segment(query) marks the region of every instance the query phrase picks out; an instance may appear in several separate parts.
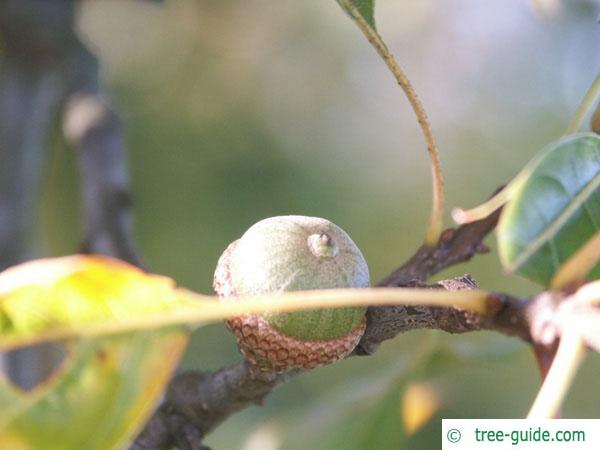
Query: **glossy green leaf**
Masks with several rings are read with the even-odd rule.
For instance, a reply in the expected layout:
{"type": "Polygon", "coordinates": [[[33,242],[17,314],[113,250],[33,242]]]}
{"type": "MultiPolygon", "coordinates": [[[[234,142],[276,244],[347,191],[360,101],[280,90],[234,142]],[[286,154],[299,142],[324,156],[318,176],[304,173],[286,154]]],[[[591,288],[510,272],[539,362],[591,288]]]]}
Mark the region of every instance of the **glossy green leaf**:
{"type": "MultiPolygon", "coordinates": [[[[600,229],[600,135],[585,133],[568,137],[553,144],[544,151],[514,196],[505,207],[497,227],[498,249],[504,268],[547,286],[559,267],[600,229]]],[[[600,279],[600,264],[589,274],[588,279],[600,279]]]]}
{"type": "Polygon", "coordinates": [[[156,405],[172,373],[187,342],[187,333],[174,329],[150,332],[146,331],[69,343],[69,355],[56,373],[48,380],[30,391],[22,391],[0,375],[0,448],[15,450],[94,450],[125,449],[146,421],[156,405]]]}

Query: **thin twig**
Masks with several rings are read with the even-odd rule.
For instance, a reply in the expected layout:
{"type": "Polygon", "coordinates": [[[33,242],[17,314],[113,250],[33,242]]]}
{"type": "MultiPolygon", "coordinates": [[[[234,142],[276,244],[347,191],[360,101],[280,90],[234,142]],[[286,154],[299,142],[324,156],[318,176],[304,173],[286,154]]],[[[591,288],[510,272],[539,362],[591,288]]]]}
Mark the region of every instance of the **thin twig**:
{"type": "Polygon", "coordinates": [[[497,209],[494,213],[480,220],[454,228],[446,229],[436,247],[423,246],[404,264],[380,282],[379,286],[408,286],[416,282],[422,282],[444,269],[453,265],[470,260],[476,254],[485,253],[489,250],[482,241],[495,227],[502,211],[497,209]]]}
{"type": "Polygon", "coordinates": [[[492,213],[502,207],[511,199],[520,187],[526,176],[529,172],[522,171],[501,190],[487,201],[475,207],[469,209],[455,208],[451,211],[451,215],[454,221],[458,224],[465,224],[484,219],[492,213]]]}
{"type": "Polygon", "coordinates": [[[81,252],[113,256],[141,267],[142,262],[134,243],[132,231],[132,202],[130,193],[122,123],[104,90],[100,79],[98,59],[78,39],[72,51],[67,76],[69,83],[69,90],[65,99],[62,125],[66,140],[76,151],[80,170],[85,230],[81,252]]]}
{"type": "MultiPolygon", "coordinates": [[[[529,176],[531,172],[539,163],[545,155],[545,151],[537,155],[525,165],[513,179],[501,190],[485,202],[475,207],[468,209],[458,208],[454,208],[451,214],[454,221],[459,224],[464,224],[483,219],[508,202],[517,193],[529,176]]],[[[592,84],[585,95],[575,115],[564,134],[566,136],[574,133],[580,128],[583,121],[588,112],[592,107],[596,98],[600,92],[600,74],[592,84]]],[[[594,128],[594,118],[592,118],[592,128],[594,128]]],[[[600,113],[598,113],[599,119],[600,122],[600,113]]]]}

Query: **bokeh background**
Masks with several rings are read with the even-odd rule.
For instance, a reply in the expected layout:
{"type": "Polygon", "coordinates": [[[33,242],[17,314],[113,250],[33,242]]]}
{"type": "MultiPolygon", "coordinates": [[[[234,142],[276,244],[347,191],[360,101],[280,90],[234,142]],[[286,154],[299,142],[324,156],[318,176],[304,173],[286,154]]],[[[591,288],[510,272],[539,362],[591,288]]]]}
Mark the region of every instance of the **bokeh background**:
{"type": "MultiPolygon", "coordinates": [[[[430,206],[430,178],[425,146],[408,102],[375,52],[334,1],[174,0],[161,3],[115,0],[89,0],[81,4],[80,31],[103,60],[105,77],[125,120],[134,202],[136,240],[149,268],[197,291],[210,292],[213,269],[222,250],[254,222],[272,215],[299,214],[327,217],[345,229],[364,252],[376,282],[408,258],[422,242],[430,206]]],[[[448,206],[474,206],[512,177],[544,145],[560,137],[584,92],[600,70],[600,5],[597,1],[559,0],[377,0],[376,15],[379,31],[410,77],[427,110],[439,144],[445,175],[448,206]]],[[[513,339],[488,333],[453,336],[437,332],[413,332],[386,343],[372,358],[354,358],[310,372],[277,389],[262,407],[252,407],[234,416],[209,436],[206,444],[217,449],[272,450],[279,449],[396,448],[391,435],[401,428],[406,387],[424,404],[433,404],[433,418],[410,438],[410,449],[429,449],[439,447],[441,418],[513,418],[525,415],[541,380],[527,347],[513,339]]],[[[41,255],[56,255],[76,252],[80,226],[75,156],[57,136],[48,162],[40,206],[41,255]]],[[[221,323],[198,330],[182,367],[212,371],[239,360],[234,340],[221,323]]],[[[470,272],[484,288],[524,295],[535,292],[536,286],[501,271],[490,235],[491,253],[439,275],[444,278],[470,272]]],[[[600,417],[597,384],[600,358],[594,354],[586,361],[563,411],[566,417],[600,417]]]]}

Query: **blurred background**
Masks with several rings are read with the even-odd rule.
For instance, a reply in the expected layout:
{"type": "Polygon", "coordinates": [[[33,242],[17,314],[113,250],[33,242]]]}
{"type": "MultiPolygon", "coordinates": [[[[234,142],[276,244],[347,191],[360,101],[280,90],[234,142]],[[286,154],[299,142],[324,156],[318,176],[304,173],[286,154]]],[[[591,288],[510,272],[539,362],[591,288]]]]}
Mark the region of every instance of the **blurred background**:
{"type": "MultiPolygon", "coordinates": [[[[182,0],[159,3],[116,0],[82,1],[78,26],[84,40],[101,58],[105,79],[125,121],[138,248],[149,268],[197,291],[210,292],[213,269],[222,250],[256,221],[273,215],[298,214],[327,217],[345,229],[365,254],[375,283],[401,264],[422,242],[430,206],[430,177],[425,145],[407,100],[367,41],[334,1],[182,0]]],[[[475,206],[513,176],[542,147],[560,136],[584,93],[600,70],[600,4],[596,1],[561,1],[377,0],[376,11],[378,29],[412,81],[428,113],[441,150],[448,206],[475,206]]],[[[206,444],[217,449],[277,449],[398,448],[393,439],[404,419],[421,415],[432,418],[410,436],[410,449],[430,449],[439,446],[441,418],[513,418],[525,415],[539,386],[539,374],[527,347],[515,340],[485,332],[456,337],[438,332],[412,332],[388,342],[372,357],[351,359],[310,372],[277,389],[262,407],[252,407],[232,417],[208,437],[206,444]]],[[[76,253],[81,231],[76,157],[57,135],[46,164],[40,204],[40,255],[76,253]]],[[[197,331],[182,367],[213,371],[239,360],[234,340],[221,323],[197,331]]],[[[439,275],[439,279],[470,272],[484,288],[524,295],[536,292],[536,286],[503,273],[494,252],[439,275]]],[[[563,410],[565,417],[600,417],[595,385],[600,358],[590,355],[563,410]]],[[[486,241],[494,249],[492,235],[486,241]]]]}

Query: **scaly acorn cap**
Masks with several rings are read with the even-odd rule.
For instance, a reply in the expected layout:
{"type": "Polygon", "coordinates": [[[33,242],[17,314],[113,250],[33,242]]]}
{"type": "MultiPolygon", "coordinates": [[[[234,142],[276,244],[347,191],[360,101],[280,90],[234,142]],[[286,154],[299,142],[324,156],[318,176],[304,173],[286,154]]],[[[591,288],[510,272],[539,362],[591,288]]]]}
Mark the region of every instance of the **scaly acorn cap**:
{"type": "MultiPolygon", "coordinates": [[[[213,285],[216,293],[225,301],[235,301],[236,296],[260,295],[287,291],[338,288],[357,288],[370,286],[368,267],[361,252],[348,235],[340,228],[326,219],[300,216],[280,216],[263,220],[254,225],[238,240],[231,243],[219,260],[215,273],[213,285]]],[[[365,307],[344,308],[313,310],[289,313],[271,313],[263,315],[247,315],[227,321],[228,325],[236,335],[241,352],[249,361],[262,370],[280,372],[296,368],[312,368],[336,361],[348,355],[358,343],[366,327],[365,307]]]]}

